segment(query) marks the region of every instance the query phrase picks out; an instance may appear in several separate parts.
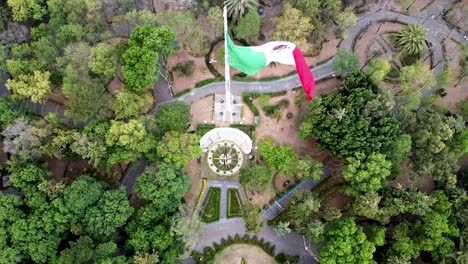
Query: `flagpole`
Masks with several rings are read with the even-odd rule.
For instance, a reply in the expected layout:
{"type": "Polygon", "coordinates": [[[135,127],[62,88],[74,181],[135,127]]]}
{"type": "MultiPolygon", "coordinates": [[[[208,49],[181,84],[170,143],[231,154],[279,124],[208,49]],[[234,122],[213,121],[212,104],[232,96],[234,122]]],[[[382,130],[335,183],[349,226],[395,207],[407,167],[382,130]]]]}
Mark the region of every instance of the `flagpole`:
{"type": "Polygon", "coordinates": [[[227,14],[227,9],[225,5],[224,7],[223,13],[224,19],[224,33],[225,38],[224,42],[225,56],[224,60],[225,68],[225,91],[226,107],[227,113],[225,113],[224,118],[228,113],[230,116],[230,120],[232,124],[232,114],[231,103],[230,82],[230,69],[228,59],[229,58],[228,54],[227,33],[228,35],[227,14]]]}

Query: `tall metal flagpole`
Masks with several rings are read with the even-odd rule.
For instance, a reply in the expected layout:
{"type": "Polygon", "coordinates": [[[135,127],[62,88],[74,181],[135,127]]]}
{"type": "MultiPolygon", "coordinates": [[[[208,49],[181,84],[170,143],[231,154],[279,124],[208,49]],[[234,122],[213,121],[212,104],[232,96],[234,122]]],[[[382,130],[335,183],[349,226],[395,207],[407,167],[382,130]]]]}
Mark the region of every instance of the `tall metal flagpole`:
{"type": "Polygon", "coordinates": [[[225,38],[224,42],[225,54],[224,65],[225,63],[225,92],[226,106],[226,110],[224,116],[227,114],[231,115],[230,116],[230,120],[232,123],[232,114],[231,103],[230,82],[230,69],[228,61],[228,51],[227,36],[228,32],[227,17],[227,9],[225,5],[224,8],[223,12],[224,20],[224,30],[225,38]]]}

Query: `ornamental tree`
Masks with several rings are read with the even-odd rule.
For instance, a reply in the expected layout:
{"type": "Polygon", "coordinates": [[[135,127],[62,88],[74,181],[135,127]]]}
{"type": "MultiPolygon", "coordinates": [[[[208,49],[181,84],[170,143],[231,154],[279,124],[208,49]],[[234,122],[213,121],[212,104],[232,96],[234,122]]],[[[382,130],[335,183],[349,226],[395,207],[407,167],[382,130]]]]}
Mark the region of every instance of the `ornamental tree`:
{"type": "Polygon", "coordinates": [[[164,134],[164,135],[161,141],[157,143],[156,150],[157,148],[157,155],[166,162],[172,164],[177,167],[181,167],[187,165],[192,159],[196,158],[201,155],[202,151],[199,141],[199,136],[195,134],[175,132],[176,131],[172,131],[164,134]]]}
{"type": "Polygon", "coordinates": [[[436,79],[433,74],[432,70],[430,69],[429,65],[424,65],[421,61],[417,61],[415,64],[408,66],[403,67],[400,72],[400,84],[403,89],[416,89],[414,90],[428,89],[434,87],[437,83],[436,79]]]}
{"type": "Polygon", "coordinates": [[[295,221],[295,223],[300,225],[303,223],[307,223],[315,214],[319,212],[320,208],[320,201],[312,192],[305,190],[307,191],[299,191],[293,194],[293,195],[289,201],[289,206],[287,214],[291,219],[295,221]]]}
{"type": "Polygon", "coordinates": [[[329,151],[334,155],[347,157],[354,156],[354,152],[361,152],[366,154],[370,154],[374,152],[383,152],[389,148],[392,144],[399,131],[398,122],[393,115],[391,110],[393,106],[392,99],[384,95],[365,73],[357,72],[345,78],[338,91],[333,92],[323,95],[319,98],[314,99],[310,105],[310,111],[305,117],[299,128],[298,134],[302,137],[309,137],[314,138],[320,147],[329,151]]]}
{"type": "Polygon", "coordinates": [[[243,213],[243,217],[244,219],[246,232],[255,234],[259,234],[261,231],[263,227],[264,222],[263,221],[262,214],[262,210],[255,205],[251,204],[252,203],[248,203],[244,206],[243,213]]]}
{"type": "Polygon", "coordinates": [[[385,155],[378,153],[374,153],[367,156],[365,154],[356,152],[354,157],[347,158],[347,164],[344,166],[342,171],[343,177],[347,183],[347,186],[345,191],[347,195],[357,196],[364,194],[370,191],[377,191],[383,187],[386,184],[387,178],[391,173],[392,163],[386,159],[385,155]]]}
{"type": "Polygon", "coordinates": [[[361,227],[357,226],[353,218],[342,218],[329,223],[321,238],[327,242],[327,245],[319,249],[320,262],[326,264],[336,263],[359,264],[367,264],[376,263],[373,259],[373,254],[375,251],[375,245],[368,240],[361,227]]]}
{"type": "Polygon", "coordinates": [[[223,33],[223,24],[224,22],[223,13],[222,9],[218,6],[212,6],[208,11],[207,19],[210,26],[214,33],[215,38],[219,36],[223,33]]]}
{"type": "Polygon", "coordinates": [[[168,56],[173,52],[175,47],[174,42],[177,38],[176,33],[167,26],[162,26],[158,27],[153,25],[148,24],[135,27],[131,35],[129,43],[131,47],[133,46],[137,46],[158,52],[164,56],[168,56]]]}
{"type": "Polygon", "coordinates": [[[34,71],[33,75],[20,75],[16,78],[7,80],[6,87],[13,92],[13,98],[24,99],[30,99],[33,103],[42,102],[45,100],[45,96],[51,92],[50,82],[49,81],[50,73],[46,71],[47,72],[34,71]]]}
{"type": "Polygon", "coordinates": [[[349,27],[353,26],[356,24],[357,20],[356,16],[354,12],[354,8],[352,7],[347,7],[342,12],[337,15],[337,23],[340,30],[341,31],[343,31],[349,27]]]}
{"type": "Polygon", "coordinates": [[[8,0],[7,3],[12,12],[13,20],[17,22],[27,21],[26,20],[31,17],[36,20],[41,19],[47,12],[46,8],[45,8],[43,0],[32,0],[28,1],[20,0],[8,0]]]}

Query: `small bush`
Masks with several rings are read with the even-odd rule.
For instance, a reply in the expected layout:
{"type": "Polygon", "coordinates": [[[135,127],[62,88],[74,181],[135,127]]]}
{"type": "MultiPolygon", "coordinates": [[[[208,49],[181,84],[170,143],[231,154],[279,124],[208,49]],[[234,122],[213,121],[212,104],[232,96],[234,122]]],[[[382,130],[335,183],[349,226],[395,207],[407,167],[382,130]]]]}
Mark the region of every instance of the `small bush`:
{"type": "Polygon", "coordinates": [[[420,59],[420,55],[419,53],[417,54],[405,54],[401,59],[401,61],[405,66],[409,66],[414,64],[420,59]]]}
{"type": "Polygon", "coordinates": [[[205,247],[203,252],[204,252],[205,257],[209,258],[214,256],[216,254],[215,250],[211,247],[205,247]]]}
{"type": "Polygon", "coordinates": [[[399,78],[400,74],[400,71],[397,69],[393,67],[392,67],[388,73],[387,72],[387,76],[390,78],[394,78],[393,79],[399,78]]]}
{"type": "Polygon", "coordinates": [[[278,253],[280,254],[276,255],[275,260],[280,263],[284,263],[286,260],[287,259],[284,253],[278,253]]]}
{"type": "Polygon", "coordinates": [[[224,45],[221,45],[216,52],[215,57],[218,64],[223,67],[225,66],[225,52],[224,45]]]}
{"type": "Polygon", "coordinates": [[[447,91],[443,88],[439,88],[437,91],[437,94],[442,97],[445,97],[447,95],[447,91]]]}
{"type": "Polygon", "coordinates": [[[184,76],[189,76],[193,74],[195,68],[194,63],[195,62],[191,60],[184,63],[179,63],[175,65],[172,69],[172,71],[176,72],[177,76],[181,77],[184,76]]]}
{"type": "Polygon", "coordinates": [[[277,105],[263,107],[263,111],[264,110],[266,115],[269,116],[273,115],[275,112],[280,110],[281,109],[289,106],[289,101],[285,99],[276,104],[277,105]]]}
{"type": "Polygon", "coordinates": [[[185,89],[182,91],[174,95],[175,99],[176,98],[180,97],[191,92],[193,90],[190,88],[186,88],[188,89],[185,89]]]}

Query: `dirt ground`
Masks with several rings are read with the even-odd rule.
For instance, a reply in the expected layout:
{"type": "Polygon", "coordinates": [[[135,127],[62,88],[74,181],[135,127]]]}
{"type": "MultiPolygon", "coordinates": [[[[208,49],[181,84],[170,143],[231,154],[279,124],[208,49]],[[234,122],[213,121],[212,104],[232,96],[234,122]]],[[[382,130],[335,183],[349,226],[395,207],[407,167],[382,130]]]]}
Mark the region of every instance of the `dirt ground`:
{"type": "Polygon", "coordinates": [[[293,177],[289,177],[280,173],[277,173],[274,178],[274,185],[277,192],[282,192],[288,190],[293,186],[296,184],[296,179],[293,177]],[[285,187],[285,184],[288,180],[289,182],[285,187]]]}
{"type": "Polygon", "coordinates": [[[224,250],[217,254],[214,261],[215,264],[237,264],[241,263],[243,257],[248,264],[275,264],[277,263],[274,258],[265,253],[262,249],[256,246],[250,245],[240,244],[232,245],[224,249],[224,250]]]}
{"type": "Polygon", "coordinates": [[[352,198],[340,192],[335,192],[329,196],[325,201],[325,203],[336,208],[340,209],[342,212],[345,211],[347,203],[351,201],[353,199],[352,198]]]}
{"type": "Polygon", "coordinates": [[[107,90],[110,94],[115,95],[118,90],[124,87],[124,83],[117,77],[115,77],[107,86],[107,90]]]}
{"type": "Polygon", "coordinates": [[[423,9],[432,3],[435,0],[418,0],[412,1],[406,0],[390,0],[387,5],[389,9],[404,12],[406,12],[406,8],[402,8],[402,6],[399,2],[409,2],[408,7],[409,7],[407,12],[412,13],[417,12],[423,9]]]}
{"type": "Polygon", "coordinates": [[[189,76],[179,77],[175,72],[173,73],[174,77],[173,86],[173,92],[176,94],[183,91],[188,88],[194,88],[196,83],[203,80],[216,77],[208,70],[205,64],[205,57],[194,57],[188,54],[186,50],[182,50],[178,54],[170,56],[168,60],[168,68],[170,69],[179,63],[184,63],[191,60],[194,61],[195,68],[193,74],[189,76]]]}
{"type": "Polygon", "coordinates": [[[259,193],[258,191],[245,188],[245,191],[248,201],[253,204],[260,208],[264,208],[268,206],[272,200],[276,197],[276,193],[274,187],[270,184],[263,192],[259,193]]]}
{"type": "Polygon", "coordinates": [[[468,28],[468,19],[466,19],[467,14],[468,10],[468,1],[465,0],[463,4],[459,4],[462,6],[456,6],[450,10],[446,17],[448,22],[456,26],[466,33],[468,28]]]}
{"type": "Polygon", "coordinates": [[[202,180],[201,176],[200,165],[197,159],[194,159],[190,161],[190,162],[186,167],[188,173],[191,179],[191,187],[189,191],[185,194],[184,198],[185,202],[189,208],[194,208],[198,200],[201,191],[202,185],[202,180]]]}
{"type": "Polygon", "coordinates": [[[435,187],[433,178],[429,175],[421,177],[417,177],[415,178],[408,175],[403,175],[405,176],[400,177],[397,179],[389,182],[388,186],[394,186],[399,188],[408,187],[414,187],[421,191],[422,192],[427,193],[429,194],[433,192],[435,187]]]}

